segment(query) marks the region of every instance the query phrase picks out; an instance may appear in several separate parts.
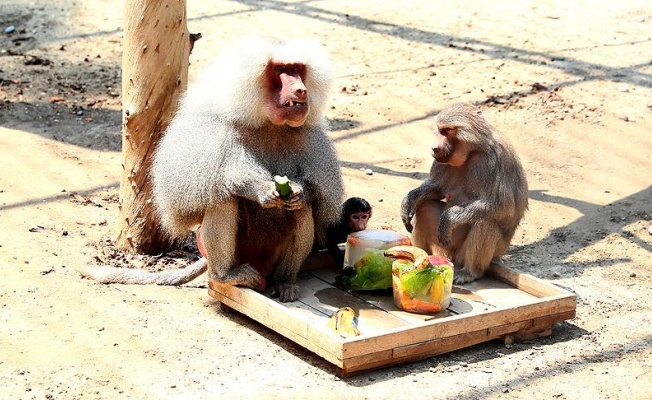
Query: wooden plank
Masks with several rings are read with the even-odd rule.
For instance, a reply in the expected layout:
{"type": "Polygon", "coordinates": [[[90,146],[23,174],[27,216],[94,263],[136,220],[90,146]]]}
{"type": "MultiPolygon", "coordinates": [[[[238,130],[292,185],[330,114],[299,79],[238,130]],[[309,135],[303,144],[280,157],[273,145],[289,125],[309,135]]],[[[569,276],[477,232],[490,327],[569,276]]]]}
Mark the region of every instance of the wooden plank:
{"type": "Polygon", "coordinates": [[[466,284],[462,287],[456,287],[456,290],[463,289],[469,291],[479,298],[476,301],[483,304],[494,306],[494,308],[508,308],[537,302],[539,298],[528,293],[515,288],[504,282],[489,278],[483,278],[466,284]]]}
{"type": "Polygon", "coordinates": [[[493,261],[488,271],[488,275],[508,284],[517,289],[530,294],[539,298],[543,297],[560,295],[569,292],[561,288],[543,280],[530,275],[521,273],[502,264],[493,261]]]}
{"type": "Polygon", "coordinates": [[[476,314],[480,312],[492,310],[497,308],[497,306],[488,302],[485,298],[467,288],[455,285],[452,286],[451,304],[448,308],[454,315],[467,314],[476,314]]]}
{"type": "MultiPolygon", "coordinates": [[[[394,315],[409,322],[417,323],[434,319],[443,318],[454,314],[469,313],[483,308],[487,310],[494,308],[511,307],[529,303],[536,301],[537,297],[513,287],[506,283],[492,279],[484,278],[467,284],[463,286],[454,286],[452,297],[461,300],[465,300],[465,295],[459,295],[455,293],[473,294],[473,301],[469,304],[463,304],[454,300],[448,310],[435,315],[419,314],[413,314],[401,311],[396,308],[390,291],[386,294],[379,293],[379,291],[357,291],[352,294],[394,315]],[[487,307],[482,307],[482,303],[487,307]]],[[[312,271],[310,273],[332,285],[336,285],[336,279],[340,272],[332,269],[312,271]]]]}
{"type": "Polygon", "coordinates": [[[336,286],[337,276],[341,274],[341,270],[330,268],[324,268],[326,269],[313,270],[309,270],[309,274],[316,277],[333,286],[336,286]]]}
{"type": "Polygon", "coordinates": [[[407,325],[407,322],[390,314],[384,309],[378,307],[372,303],[365,301],[359,297],[336,288],[329,284],[327,282],[312,275],[307,273],[301,274],[300,289],[308,294],[300,296],[300,301],[305,304],[321,311],[326,315],[330,316],[340,308],[345,307],[352,307],[358,314],[358,327],[363,335],[371,335],[379,333],[388,329],[407,325]]]}
{"type": "MultiPolygon", "coordinates": [[[[350,294],[356,297],[361,301],[372,305],[380,309],[384,310],[393,317],[405,321],[405,323],[420,324],[430,319],[437,318],[430,315],[416,314],[406,312],[398,309],[394,304],[391,289],[388,290],[362,291],[351,292],[350,294]]],[[[331,269],[310,271],[310,274],[334,286],[337,286],[337,278],[341,271],[331,269]]],[[[453,314],[449,312],[445,311],[436,315],[441,317],[453,314]]]]}
{"type": "MultiPolygon", "coordinates": [[[[506,334],[504,339],[506,343],[511,343],[515,341],[526,340],[532,339],[544,336],[548,336],[551,334],[550,329],[554,323],[560,322],[566,320],[575,318],[576,312],[577,311],[573,310],[560,313],[552,314],[537,318],[531,320],[532,324],[529,328],[524,328],[512,333],[506,334]]],[[[490,330],[499,329],[501,327],[491,327],[490,330]]]]}
{"type": "MultiPolygon", "coordinates": [[[[357,291],[351,294],[366,302],[372,304],[409,323],[418,324],[434,319],[443,318],[454,315],[479,311],[497,307],[498,306],[487,303],[484,298],[476,294],[471,297],[475,300],[470,303],[463,299],[470,299],[467,293],[474,293],[466,289],[454,286],[451,298],[451,303],[447,309],[434,315],[420,314],[409,313],[398,309],[394,304],[391,290],[383,291],[357,291]],[[456,291],[463,294],[457,296],[456,291]]],[[[334,286],[337,285],[337,278],[340,272],[332,269],[316,270],[308,272],[312,275],[334,286]]],[[[507,284],[501,283],[493,280],[493,285],[498,285],[506,289],[510,288],[507,284]]],[[[519,301],[518,304],[529,301],[533,297],[524,293],[523,296],[527,296],[527,301],[519,301]]],[[[500,295],[496,295],[496,302],[505,302],[505,300],[500,300],[500,295]]],[[[486,288],[493,288],[491,283],[483,285],[486,288]]],[[[503,294],[502,297],[511,298],[503,294]]],[[[513,292],[519,292],[517,289],[513,292]]]]}
{"type": "Polygon", "coordinates": [[[385,350],[393,347],[409,345],[416,342],[422,342],[434,338],[440,338],[458,335],[470,331],[474,331],[492,325],[502,325],[575,309],[575,296],[559,296],[544,300],[537,300],[537,302],[507,309],[500,309],[482,312],[469,316],[465,314],[430,321],[417,329],[401,328],[390,330],[375,337],[358,339],[345,344],[344,349],[344,354],[346,358],[357,356],[366,353],[370,348],[378,351],[385,350]]]}
{"type": "Polygon", "coordinates": [[[416,361],[442,354],[484,342],[491,339],[487,337],[487,330],[477,330],[479,331],[466,332],[455,337],[451,337],[435,339],[429,341],[397,347],[391,350],[387,350],[375,353],[362,354],[354,357],[343,360],[342,376],[349,376],[358,372],[416,361]]]}
{"type": "MultiPolygon", "coordinates": [[[[342,344],[345,340],[328,329],[326,323],[317,322],[313,319],[316,314],[304,309],[302,313],[297,310],[302,310],[301,305],[294,304],[294,308],[290,308],[250,289],[235,287],[228,285],[222,285],[210,279],[209,284],[209,294],[223,303],[237,311],[253,319],[321,356],[336,365],[340,365],[343,358],[342,344]],[[311,313],[313,317],[309,317],[311,313]]],[[[328,321],[324,315],[321,320],[328,321]]]]}
{"type": "Polygon", "coordinates": [[[555,314],[536,319],[522,321],[518,322],[465,333],[451,337],[439,338],[404,346],[396,347],[395,349],[365,354],[343,360],[342,375],[349,376],[357,372],[424,359],[468,347],[491,340],[499,339],[509,334],[516,336],[521,332],[545,332],[549,335],[551,325],[574,317],[574,311],[555,314]]]}
{"type": "MultiPolygon", "coordinates": [[[[521,273],[500,263],[493,262],[488,272],[488,276],[496,279],[483,278],[462,286],[454,286],[453,293],[471,293],[479,300],[498,307],[504,304],[511,306],[517,304],[527,304],[532,297],[539,298],[571,293],[555,285],[530,275],[521,273]],[[496,295],[490,295],[488,303],[481,295],[500,288],[508,290],[496,295]]],[[[335,268],[327,268],[310,272],[315,276],[335,286],[336,278],[341,272],[335,268]]],[[[465,300],[464,296],[458,296],[454,294],[453,297],[465,300]]],[[[384,299],[389,302],[391,297],[384,299]]],[[[385,307],[381,305],[381,308],[390,309],[385,307]]]]}
{"type": "MultiPolygon", "coordinates": [[[[523,306],[500,310],[481,312],[471,317],[461,315],[435,320],[431,320],[429,324],[423,325],[418,331],[414,331],[412,326],[406,326],[395,329],[391,329],[372,337],[361,336],[352,339],[347,343],[343,343],[344,347],[343,353],[345,358],[353,357],[365,352],[386,350],[396,346],[404,346],[416,342],[425,341],[434,337],[445,337],[454,336],[475,329],[479,326],[494,325],[502,325],[513,320],[518,321],[535,317],[557,310],[566,311],[565,307],[570,307],[574,310],[575,304],[574,295],[571,302],[564,306],[564,298],[554,299],[544,302],[539,300],[535,303],[523,306]]],[[[319,325],[319,322],[305,321],[295,326],[294,332],[302,337],[306,337],[305,328],[310,325],[319,325]]],[[[241,298],[236,300],[249,308],[250,300],[241,298]]],[[[285,307],[276,302],[281,308],[281,313],[285,307]]]]}

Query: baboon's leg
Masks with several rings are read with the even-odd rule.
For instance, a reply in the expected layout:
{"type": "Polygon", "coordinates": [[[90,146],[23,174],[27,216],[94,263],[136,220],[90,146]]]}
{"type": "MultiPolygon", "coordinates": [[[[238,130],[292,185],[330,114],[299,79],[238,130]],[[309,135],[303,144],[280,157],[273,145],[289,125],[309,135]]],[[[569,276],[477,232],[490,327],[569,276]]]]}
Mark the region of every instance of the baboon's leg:
{"type": "Polygon", "coordinates": [[[296,226],[288,241],[285,242],[285,248],[276,267],[273,275],[275,284],[275,288],[278,293],[280,302],[286,302],[295,301],[299,295],[299,286],[297,282],[297,277],[301,266],[311,251],[314,239],[314,224],[311,207],[307,205],[298,210],[294,211],[296,220],[296,226]]]}
{"type": "Polygon", "coordinates": [[[239,216],[238,199],[232,199],[208,210],[205,214],[200,229],[202,240],[207,253],[209,277],[226,284],[249,287],[257,290],[261,286],[262,277],[258,271],[248,264],[235,265],[235,261],[239,216]]]}

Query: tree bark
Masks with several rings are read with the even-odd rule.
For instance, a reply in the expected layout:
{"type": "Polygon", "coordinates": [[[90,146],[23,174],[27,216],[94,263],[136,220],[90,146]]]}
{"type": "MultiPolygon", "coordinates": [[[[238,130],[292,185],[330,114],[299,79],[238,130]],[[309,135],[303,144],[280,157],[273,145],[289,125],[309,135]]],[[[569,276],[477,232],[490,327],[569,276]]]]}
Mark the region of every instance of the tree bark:
{"type": "Polygon", "coordinates": [[[155,216],[152,200],[151,182],[148,175],[156,145],[174,113],[179,97],[186,90],[191,45],[186,18],[186,0],[125,0],[122,75],[123,132],[122,137],[123,171],[120,190],[118,230],[116,246],[128,251],[150,254],[162,253],[175,245],[169,241],[155,216]]]}

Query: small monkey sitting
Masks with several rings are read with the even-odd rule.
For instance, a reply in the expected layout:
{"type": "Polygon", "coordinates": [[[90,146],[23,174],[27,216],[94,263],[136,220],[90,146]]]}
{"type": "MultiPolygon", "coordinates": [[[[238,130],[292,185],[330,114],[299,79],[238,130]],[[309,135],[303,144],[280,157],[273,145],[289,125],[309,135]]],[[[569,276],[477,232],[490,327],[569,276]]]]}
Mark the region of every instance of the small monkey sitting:
{"type": "Polygon", "coordinates": [[[365,198],[357,197],[350,197],[342,204],[342,217],[338,224],[328,227],[326,234],[326,248],[329,254],[338,266],[342,267],[344,262],[344,255],[338,245],[347,241],[348,234],[365,230],[372,215],[372,207],[365,198]]]}
{"type": "Polygon", "coordinates": [[[528,190],[525,172],[514,150],[507,140],[492,127],[478,108],[468,104],[453,104],[443,109],[436,118],[435,144],[432,149],[434,160],[429,175],[420,186],[410,191],[404,198],[401,208],[401,216],[406,229],[412,233],[413,244],[432,254],[444,255],[452,260],[456,268],[454,278],[455,284],[463,284],[482,277],[493,259],[505,253],[519,223],[528,207],[528,190]]]}

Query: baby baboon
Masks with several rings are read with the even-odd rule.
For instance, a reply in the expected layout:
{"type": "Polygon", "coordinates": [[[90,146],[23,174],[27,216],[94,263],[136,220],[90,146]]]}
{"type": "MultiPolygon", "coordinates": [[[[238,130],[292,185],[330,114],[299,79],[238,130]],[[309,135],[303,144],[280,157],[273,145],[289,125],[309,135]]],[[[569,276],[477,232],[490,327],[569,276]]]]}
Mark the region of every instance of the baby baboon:
{"type": "Polygon", "coordinates": [[[355,197],[351,197],[346,200],[342,206],[342,214],[341,219],[338,224],[332,226],[327,229],[326,244],[326,249],[338,266],[342,267],[344,262],[344,255],[338,245],[345,242],[349,234],[354,232],[358,232],[366,229],[369,221],[372,215],[372,207],[365,198],[355,197]]]}
{"type": "Polygon", "coordinates": [[[434,159],[429,176],[421,185],[408,193],[402,202],[401,215],[406,228],[411,233],[414,245],[422,248],[432,254],[442,254],[452,259],[456,267],[454,282],[458,284],[469,282],[481,277],[492,261],[506,251],[517,227],[528,206],[528,191],[525,173],[513,148],[488,122],[478,108],[467,104],[453,104],[442,110],[436,118],[437,131],[435,144],[432,150],[434,159]]]}
{"type": "MultiPolygon", "coordinates": [[[[187,91],[174,118],[156,149],[151,175],[153,182],[153,199],[160,221],[172,238],[183,237],[191,230],[198,230],[198,237],[205,250],[210,278],[225,283],[260,289],[268,278],[272,280],[280,301],[294,301],[298,296],[297,273],[310,251],[315,237],[324,242],[326,227],[339,223],[343,192],[339,163],[326,130],[325,110],[332,79],[330,63],[322,47],[313,42],[300,40],[285,42],[254,38],[238,43],[223,53],[214,64],[187,91]],[[282,198],[275,188],[275,175],[289,177],[292,194],[282,198]]],[[[143,275],[142,271],[124,269],[120,278],[104,267],[104,276],[111,272],[113,277],[102,282],[122,282],[129,273],[143,275]]],[[[128,283],[160,283],[138,277],[128,283]]],[[[202,267],[200,259],[190,270],[195,275],[202,267]]],[[[184,283],[185,278],[176,280],[170,284],[184,283]]]]}

